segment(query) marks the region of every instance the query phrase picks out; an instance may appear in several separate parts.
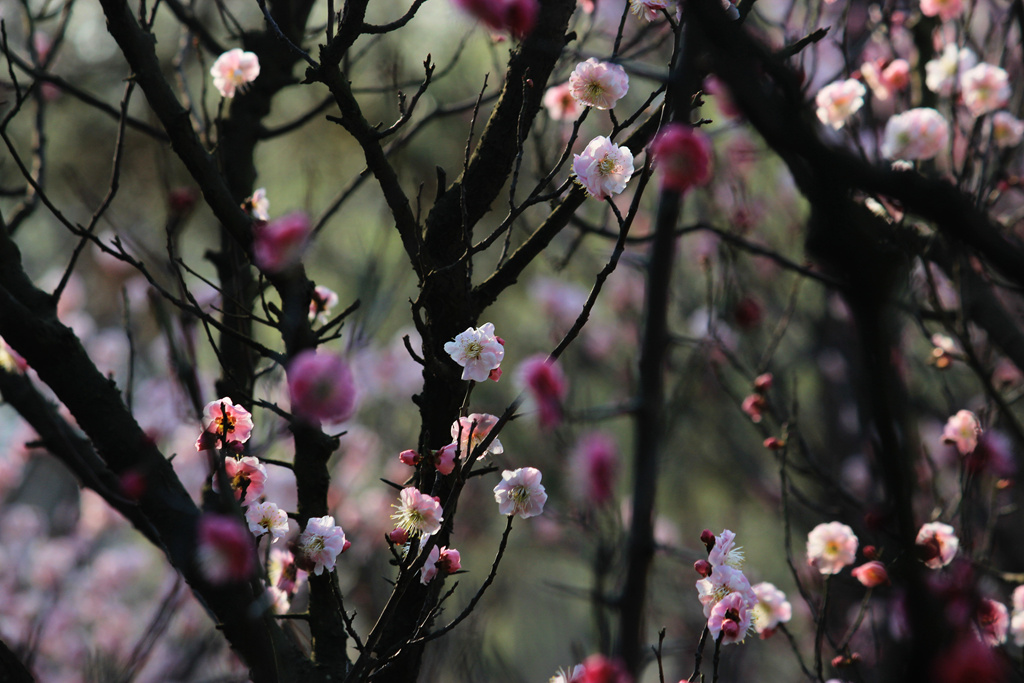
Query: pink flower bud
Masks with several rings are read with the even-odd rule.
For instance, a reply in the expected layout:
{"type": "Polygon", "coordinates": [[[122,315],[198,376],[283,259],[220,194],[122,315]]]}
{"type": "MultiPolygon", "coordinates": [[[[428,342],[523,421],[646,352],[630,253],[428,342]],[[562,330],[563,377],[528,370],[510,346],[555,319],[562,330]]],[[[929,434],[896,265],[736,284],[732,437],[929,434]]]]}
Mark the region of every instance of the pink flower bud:
{"type": "Polygon", "coordinates": [[[199,518],[197,531],[198,541],[196,560],[202,574],[207,581],[213,584],[223,584],[245,580],[252,574],[255,564],[255,556],[252,536],[248,529],[235,516],[207,513],[199,518]]]}
{"type": "Polygon", "coordinates": [[[319,353],[311,348],[297,354],[292,360],[288,368],[288,385],[292,411],[296,417],[310,421],[343,422],[354,414],[356,406],[356,391],[352,372],[347,363],[338,355],[327,352],[319,353]]]}
{"type": "Polygon", "coordinates": [[[488,375],[488,379],[497,382],[503,374],[503,370],[499,367],[500,368],[495,368],[490,371],[488,375]]]}
{"type": "Polygon", "coordinates": [[[890,583],[886,568],[881,562],[875,561],[871,561],[853,569],[851,573],[865,587],[872,588],[881,585],[887,585],[890,583]]]}
{"type": "Polygon", "coordinates": [[[785,447],[785,442],[777,437],[769,437],[764,440],[763,445],[766,448],[770,450],[780,450],[785,447]]]}
{"type": "Polygon", "coordinates": [[[867,545],[862,548],[862,552],[866,559],[871,560],[878,560],[879,556],[878,551],[876,547],[872,545],[867,545]]]}
{"type": "Polygon", "coordinates": [[[253,256],[255,264],[261,269],[270,273],[282,272],[298,264],[307,245],[312,226],[308,215],[302,212],[293,212],[263,225],[257,224],[253,231],[253,256]]]}
{"type": "Polygon", "coordinates": [[[402,463],[409,466],[416,466],[420,461],[420,455],[414,450],[408,449],[403,451],[399,454],[399,458],[402,463]]]}
{"type": "Polygon", "coordinates": [[[141,499],[148,487],[146,476],[141,472],[135,469],[128,469],[120,475],[120,488],[123,495],[130,500],[137,501],[141,499]]]}
{"type": "Polygon", "coordinates": [[[408,542],[409,537],[409,533],[405,528],[399,527],[389,532],[388,539],[393,543],[397,545],[403,545],[408,542]]]}
{"type": "Polygon", "coordinates": [[[753,385],[756,392],[763,395],[769,391],[773,383],[773,375],[770,373],[764,373],[755,378],[753,385]]]}
{"type": "Polygon", "coordinates": [[[701,559],[694,562],[694,569],[702,578],[706,578],[712,574],[712,565],[707,560],[701,559]]]}
{"type": "Polygon", "coordinates": [[[710,529],[706,529],[701,532],[700,537],[701,542],[704,544],[708,552],[714,549],[716,542],[715,535],[710,529]]]}
{"type": "Polygon", "coordinates": [[[763,410],[767,407],[764,397],[760,394],[752,394],[745,397],[741,405],[742,411],[748,415],[753,423],[761,423],[763,410]]]}

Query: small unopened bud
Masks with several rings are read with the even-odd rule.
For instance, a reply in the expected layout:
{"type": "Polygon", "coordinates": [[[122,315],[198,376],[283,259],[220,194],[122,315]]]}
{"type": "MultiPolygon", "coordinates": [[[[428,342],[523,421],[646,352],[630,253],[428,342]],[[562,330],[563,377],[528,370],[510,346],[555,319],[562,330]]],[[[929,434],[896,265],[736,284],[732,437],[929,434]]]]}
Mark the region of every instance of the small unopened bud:
{"type": "Polygon", "coordinates": [[[418,464],[420,460],[420,455],[414,450],[408,449],[403,451],[399,454],[399,458],[402,463],[409,466],[414,466],[418,464]]]}
{"type": "Polygon", "coordinates": [[[708,552],[714,549],[716,541],[715,536],[709,529],[706,529],[701,532],[700,539],[705,546],[708,552]]]}
{"type": "Polygon", "coordinates": [[[721,631],[725,638],[729,638],[731,640],[735,639],[739,634],[739,624],[731,619],[727,619],[722,621],[722,627],[721,631]]]}
{"type": "Polygon", "coordinates": [[[343,545],[341,552],[343,553],[348,550],[351,545],[351,540],[350,542],[347,538],[343,545]]]}
{"type": "Polygon", "coordinates": [[[760,394],[765,394],[771,387],[773,383],[773,375],[770,373],[764,373],[755,378],[753,385],[755,391],[760,394]]]}
{"type": "Polygon", "coordinates": [[[497,382],[501,377],[503,372],[500,367],[492,369],[489,373],[488,379],[497,382]]]}
{"type": "Polygon", "coordinates": [[[786,444],[783,440],[776,437],[769,437],[764,440],[763,445],[766,448],[770,450],[780,450],[785,447],[786,444]]]}
{"type": "Polygon", "coordinates": [[[872,545],[865,545],[862,551],[866,559],[873,561],[879,559],[878,551],[876,547],[872,545]]]}
{"type": "Polygon", "coordinates": [[[407,530],[399,527],[391,531],[388,535],[388,539],[393,543],[397,545],[403,545],[408,542],[409,534],[407,530]]]}
{"type": "Polygon", "coordinates": [[[694,569],[702,578],[706,578],[712,574],[712,565],[706,560],[703,559],[695,561],[694,565],[694,569]]]}

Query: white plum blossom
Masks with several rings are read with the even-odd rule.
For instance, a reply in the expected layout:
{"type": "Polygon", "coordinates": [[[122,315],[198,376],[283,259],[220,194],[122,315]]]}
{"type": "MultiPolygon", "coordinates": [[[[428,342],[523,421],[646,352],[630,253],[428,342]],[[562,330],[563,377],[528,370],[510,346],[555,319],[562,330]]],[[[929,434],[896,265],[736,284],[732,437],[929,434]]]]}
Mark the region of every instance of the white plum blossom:
{"type": "Polygon", "coordinates": [[[816,94],[815,101],[817,106],[816,113],[819,120],[837,130],[843,127],[849,118],[863,106],[866,87],[856,79],[847,79],[827,84],[816,94]]]}
{"type": "Polygon", "coordinates": [[[444,345],[444,349],[454,361],[464,368],[461,379],[482,382],[491,377],[493,371],[498,370],[504,355],[503,340],[494,334],[494,325],[488,322],[478,328],[468,328],[444,345]]]}
{"type": "Polygon", "coordinates": [[[524,519],[536,516],[541,514],[547,498],[544,486],[540,484],[542,476],[540,471],[531,467],[524,467],[513,471],[505,470],[502,474],[502,480],[494,489],[495,500],[499,505],[500,514],[511,516],[517,516],[524,519]]]}
{"type": "Polygon", "coordinates": [[[973,116],[978,117],[1001,108],[1008,103],[1011,92],[1008,75],[1004,69],[987,63],[980,63],[962,74],[960,78],[960,87],[964,104],[973,116]]]}
{"type": "Polygon", "coordinates": [[[627,147],[614,144],[608,137],[598,136],[591,141],[581,154],[574,155],[573,170],[577,180],[593,198],[601,200],[622,192],[634,172],[633,155],[627,147]]]}
{"type": "Polygon", "coordinates": [[[1004,148],[1009,148],[1018,145],[1024,137],[1024,121],[1018,119],[1008,112],[1004,111],[1000,111],[993,114],[991,121],[992,131],[992,141],[997,147],[1004,148]]]}
{"type": "Polygon", "coordinates": [[[299,537],[297,542],[300,553],[307,562],[314,564],[313,573],[320,576],[325,569],[329,572],[333,571],[337,556],[345,549],[346,543],[345,533],[340,526],[336,525],[333,516],[328,515],[323,517],[309,519],[303,532],[299,537]]]}
{"type": "Polygon", "coordinates": [[[977,58],[974,52],[968,48],[959,48],[954,44],[947,44],[940,55],[926,63],[926,85],[928,89],[942,96],[949,96],[957,82],[959,75],[971,69],[977,62],[977,58]]]}
{"type": "Polygon", "coordinates": [[[808,534],[807,545],[807,562],[821,573],[827,575],[838,573],[846,566],[854,562],[858,545],[858,539],[850,527],[837,521],[819,524],[808,534]]]}
{"type": "Polygon", "coordinates": [[[274,543],[288,532],[287,513],[272,502],[253,503],[247,507],[245,515],[250,531],[258,537],[266,533],[271,533],[274,543]]]}
{"type": "Polygon", "coordinates": [[[210,72],[214,79],[214,86],[224,98],[233,98],[237,91],[244,91],[247,86],[259,76],[260,67],[257,55],[239,48],[234,48],[220,55],[212,66],[210,72]]]}
{"type": "Polygon", "coordinates": [[[578,64],[569,78],[570,91],[574,99],[582,105],[602,110],[613,108],[618,100],[626,94],[629,86],[628,77],[621,66],[591,58],[578,64]]]}
{"type": "Polygon", "coordinates": [[[915,108],[889,118],[885,128],[881,150],[884,157],[892,159],[921,160],[933,158],[945,148],[949,139],[949,126],[947,122],[937,110],[929,108],[915,108]]]}

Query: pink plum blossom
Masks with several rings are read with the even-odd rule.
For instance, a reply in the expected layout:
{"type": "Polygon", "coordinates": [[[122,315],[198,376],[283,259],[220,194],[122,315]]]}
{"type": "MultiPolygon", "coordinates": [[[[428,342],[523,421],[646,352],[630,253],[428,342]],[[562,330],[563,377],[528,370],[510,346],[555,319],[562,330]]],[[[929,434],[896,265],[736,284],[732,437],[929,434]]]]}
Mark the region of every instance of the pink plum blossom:
{"type": "Polygon", "coordinates": [[[610,501],[613,495],[619,464],[619,450],[615,439],[609,434],[602,432],[595,432],[582,436],[577,443],[570,457],[570,466],[573,481],[577,483],[580,497],[590,504],[600,506],[610,501]]]}
{"type": "Polygon", "coordinates": [[[789,622],[792,616],[792,608],[784,593],[769,582],[761,582],[751,587],[757,599],[757,603],[751,608],[753,628],[763,639],[769,637],[781,623],[789,622]]]}
{"type": "Polygon", "coordinates": [[[495,500],[499,505],[499,511],[501,515],[516,516],[525,519],[542,514],[547,497],[544,486],[540,483],[542,476],[540,471],[531,467],[523,467],[513,471],[505,470],[502,474],[502,480],[494,489],[495,500]]]}
{"type": "Polygon", "coordinates": [[[916,538],[916,544],[924,554],[924,562],[930,569],[938,569],[947,565],[951,562],[957,553],[959,546],[959,541],[955,534],[952,526],[939,522],[932,522],[922,525],[916,538]]]}
{"type": "Polygon", "coordinates": [[[337,354],[308,349],[294,356],[288,367],[288,385],[291,409],[295,416],[308,421],[342,422],[353,416],[356,406],[356,391],[352,372],[347,362],[337,354]]]}
{"type": "Polygon", "coordinates": [[[668,6],[667,0],[630,0],[630,9],[633,14],[647,22],[654,21],[662,16],[662,10],[666,10],[668,6]]]}
{"type": "Polygon", "coordinates": [[[196,560],[201,573],[207,581],[213,584],[224,584],[237,581],[242,581],[250,577],[255,567],[255,556],[252,536],[237,517],[213,513],[206,513],[199,518],[197,527],[198,543],[196,554],[196,560]]]}
{"type": "Polygon", "coordinates": [[[582,106],[605,110],[613,108],[618,100],[628,92],[629,80],[623,68],[619,65],[599,61],[594,57],[579,63],[569,77],[570,93],[582,106]]]}
{"type": "Polygon", "coordinates": [[[942,96],[951,96],[954,86],[959,82],[959,75],[971,69],[977,62],[977,58],[974,52],[968,48],[958,48],[956,44],[950,43],[945,45],[940,55],[926,63],[926,85],[928,89],[942,96]]]}
{"type": "Polygon", "coordinates": [[[309,519],[302,534],[298,538],[297,545],[300,555],[307,566],[312,565],[314,574],[321,575],[325,569],[329,572],[334,570],[336,558],[346,548],[346,539],[345,534],[341,526],[335,525],[335,518],[329,515],[321,517],[309,519]]]}
{"type": "MultiPolygon", "coordinates": [[[[451,435],[454,443],[458,444],[458,450],[462,458],[467,458],[484,440],[499,421],[496,416],[489,414],[472,413],[468,416],[459,418],[451,427],[451,435]]],[[[495,438],[490,443],[486,450],[479,457],[483,457],[489,454],[503,454],[503,447],[499,439],[495,438]]]]}
{"type": "Polygon", "coordinates": [[[464,368],[461,379],[482,382],[489,378],[492,371],[499,368],[504,356],[504,342],[495,335],[494,325],[488,322],[478,328],[468,328],[451,341],[444,343],[444,350],[456,363],[464,368]]]}
{"type": "Polygon", "coordinates": [[[862,107],[866,90],[863,84],[853,78],[828,84],[818,91],[815,100],[817,106],[816,113],[820,121],[837,130],[843,127],[848,119],[862,107]]]}
{"type": "Polygon", "coordinates": [[[1010,623],[1007,607],[1003,603],[984,597],[979,603],[976,616],[979,629],[979,635],[989,647],[995,647],[1006,642],[1010,623]]]}
{"type": "Polygon", "coordinates": [[[421,492],[414,487],[405,487],[400,494],[400,504],[391,506],[398,511],[390,516],[399,528],[404,529],[410,536],[433,535],[440,530],[443,519],[443,510],[438,499],[421,492]]]}
{"type": "Polygon", "coordinates": [[[246,510],[245,517],[251,532],[258,537],[266,533],[270,533],[274,543],[288,533],[288,520],[287,513],[272,502],[250,504],[246,510]]]}
{"type": "Polygon", "coordinates": [[[698,592],[698,599],[702,606],[705,618],[709,618],[714,605],[730,594],[737,593],[751,606],[757,603],[757,597],[744,573],[740,570],[728,565],[714,567],[711,575],[696,581],[695,586],[698,592]]]}
{"type": "Polygon", "coordinates": [[[459,446],[455,443],[447,445],[436,452],[434,463],[435,467],[439,473],[446,476],[452,473],[454,469],[456,454],[459,446]]]}
{"type": "Polygon", "coordinates": [[[651,150],[661,176],[661,188],[683,193],[692,187],[706,184],[711,179],[711,144],[706,135],[690,126],[678,123],[670,123],[663,128],[653,140],[651,150]]]}
{"type": "Polygon", "coordinates": [[[967,455],[974,451],[978,443],[978,439],[982,432],[980,424],[975,414],[967,410],[960,410],[955,415],[950,417],[944,427],[942,436],[944,443],[955,444],[960,455],[967,455]]]}
{"type": "Polygon", "coordinates": [[[717,641],[721,634],[721,645],[741,643],[745,638],[752,625],[752,615],[751,604],[742,593],[734,592],[724,597],[713,606],[710,613],[707,626],[711,636],[717,641]]]}
{"type": "MultiPolygon", "coordinates": [[[[266,467],[255,456],[246,456],[239,459],[232,457],[225,458],[224,463],[225,475],[234,493],[236,500],[241,500],[241,505],[249,505],[256,501],[263,493],[267,477],[266,467]],[[244,490],[244,500],[242,496],[244,490]]],[[[215,474],[212,480],[213,491],[219,491],[219,477],[215,474]]]]}
{"type": "Polygon", "coordinates": [[[550,118],[557,121],[566,120],[575,120],[584,109],[573,96],[570,84],[566,82],[547,89],[542,100],[550,118]]]}
{"type": "Polygon", "coordinates": [[[920,8],[922,15],[930,17],[939,16],[942,21],[949,21],[958,17],[963,11],[963,0],[921,0],[920,4],[920,8]]]}
{"type": "Polygon", "coordinates": [[[253,231],[253,256],[255,264],[261,269],[269,273],[280,273],[298,264],[308,244],[312,226],[308,215],[303,212],[293,212],[264,224],[255,225],[253,231]]]}
{"type": "Polygon", "coordinates": [[[982,62],[960,75],[960,87],[963,101],[972,115],[978,117],[1001,108],[1008,103],[1011,91],[1007,72],[1002,68],[982,62]]]}
{"type": "Polygon", "coordinates": [[[602,200],[623,191],[634,171],[632,154],[627,147],[614,144],[608,137],[598,136],[589,143],[582,153],[574,155],[573,169],[578,183],[583,186],[592,197],[602,200]]]}
{"type": "Polygon", "coordinates": [[[1018,145],[1024,137],[1024,121],[1018,119],[1008,112],[1004,111],[1000,111],[993,114],[991,121],[992,131],[992,141],[997,147],[1004,148],[1009,148],[1018,145]]]}
{"type": "Polygon", "coordinates": [[[461,569],[460,554],[458,550],[435,546],[431,550],[421,570],[421,575],[420,579],[421,583],[425,585],[430,583],[439,571],[444,575],[455,573],[461,569]]]}
{"type": "Polygon", "coordinates": [[[556,361],[548,358],[547,354],[537,354],[525,359],[520,366],[518,372],[520,380],[530,394],[537,406],[539,423],[542,429],[550,429],[559,425],[563,417],[563,402],[568,392],[568,383],[560,364],[556,361]]]}
{"type": "Polygon", "coordinates": [[[222,448],[222,439],[226,439],[229,445],[245,443],[249,439],[253,426],[251,414],[241,404],[233,404],[230,398],[225,397],[209,403],[204,407],[204,430],[195,444],[198,451],[214,448],[222,448]]]}
{"type": "Polygon", "coordinates": [[[318,285],[314,289],[310,302],[309,315],[309,320],[311,323],[315,321],[321,324],[325,324],[330,321],[331,312],[334,306],[337,305],[339,299],[337,294],[326,286],[318,285]]]}
{"type": "Polygon", "coordinates": [[[242,202],[242,208],[250,213],[254,219],[265,222],[269,220],[269,200],[267,196],[265,188],[258,188],[253,194],[242,202]]]}
{"type": "Polygon", "coordinates": [[[538,0],[454,0],[455,5],[482,22],[491,29],[495,31],[507,31],[517,38],[525,37],[533,28],[539,8],[538,0]]]}
{"type": "Polygon", "coordinates": [[[866,587],[872,588],[882,585],[888,585],[890,582],[886,568],[882,563],[876,560],[872,560],[861,565],[853,569],[851,573],[860,583],[866,587]]]}
{"type": "Polygon", "coordinates": [[[946,147],[949,137],[949,126],[947,122],[937,110],[929,108],[914,108],[892,117],[886,123],[881,151],[886,158],[895,159],[920,160],[933,158],[946,147]]]}
{"type": "Polygon", "coordinates": [[[582,663],[583,671],[579,679],[579,683],[633,683],[627,671],[620,661],[608,658],[600,654],[592,654],[582,663]]]}
{"type": "Polygon", "coordinates": [[[210,72],[214,79],[214,86],[224,98],[233,98],[237,91],[244,92],[247,86],[260,75],[260,67],[257,55],[239,48],[234,48],[220,55],[212,66],[210,72]]]}
{"type": "Polygon", "coordinates": [[[820,524],[809,533],[807,541],[807,558],[808,564],[816,568],[821,574],[828,575],[838,573],[846,566],[854,561],[859,540],[850,527],[837,521],[820,524]]]}
{"type": "Polygon", "coordinates": [[[883,59],[878,63],[870,61],[863,64],[860,69],[862,77],[870,88],[874,97],[878,100],[883,101],[887,100],[893,93],[901,91],[908,87],[910,82],[910,65],[905,59],[897,59],[882,68],[883,59]]]}
{"type": "Polygon", "coordinates": [[[735,545],[735,533],[730,530],[725,529],[720,535],[716,536],[714,546],[710,551],[708,557],[708,561],[713,568],[715,568],[725,565],[729,566],[735,569],[741,569],[744,561],[744,554],[741,547],[735,545]]]}

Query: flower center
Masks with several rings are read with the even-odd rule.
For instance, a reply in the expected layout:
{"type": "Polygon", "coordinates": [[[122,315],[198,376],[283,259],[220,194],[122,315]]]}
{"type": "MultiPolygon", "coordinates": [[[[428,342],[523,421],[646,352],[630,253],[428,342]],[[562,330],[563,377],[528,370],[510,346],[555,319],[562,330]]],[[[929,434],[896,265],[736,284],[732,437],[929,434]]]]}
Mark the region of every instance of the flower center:
{"type": "Polygon", "coordinates": [[[836,557],[839,553],[839,546],[837,542],[833,541],[829,541],[826,545],[824,551],[824,555],[831,558],[836,557]]]}
{"type": "Polygon", "coordinates": [[[465,348],[466,356],[469,358],[478,358],[480,354],[483,350],[483,345],[476,341],[472,341],[467,344],[465,348]]]}
{"type": "Polygon", "coordinates": [[[584,91],[588,100],[594,103],[604,96],[604,88],[598,81],[590,81],[586,83],[584,91]]]}
{"type": "Polygon", "coordinates": [[[604,176],[608,176],[618,171],[618,162],[609,155],[605,155],[598,164],[599,173],[604,176]]]}

